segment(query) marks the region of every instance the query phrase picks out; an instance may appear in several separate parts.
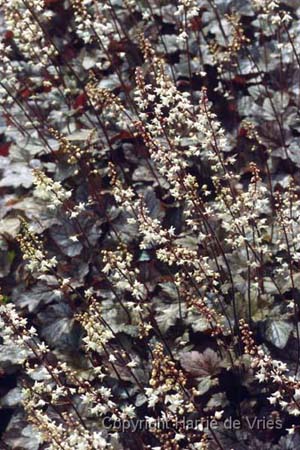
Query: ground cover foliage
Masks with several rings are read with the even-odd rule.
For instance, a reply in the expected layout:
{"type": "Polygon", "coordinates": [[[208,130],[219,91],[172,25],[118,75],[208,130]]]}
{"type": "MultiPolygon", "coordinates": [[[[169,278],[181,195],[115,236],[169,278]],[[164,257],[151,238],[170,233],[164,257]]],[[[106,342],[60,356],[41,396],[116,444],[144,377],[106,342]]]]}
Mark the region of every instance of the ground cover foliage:
{"type": "Polygon", "coordinates": [[[2,290],[0,312],[0,450],[185,449],[299,449],[300,355],[299,317],[300,297],[300,170],[300,42],[300,2],[289,0],[183,0],[171,2],[164,0],[70,0],[1,0],[0,87],[1,116],[0,171],[0,277],[2,290]]]}

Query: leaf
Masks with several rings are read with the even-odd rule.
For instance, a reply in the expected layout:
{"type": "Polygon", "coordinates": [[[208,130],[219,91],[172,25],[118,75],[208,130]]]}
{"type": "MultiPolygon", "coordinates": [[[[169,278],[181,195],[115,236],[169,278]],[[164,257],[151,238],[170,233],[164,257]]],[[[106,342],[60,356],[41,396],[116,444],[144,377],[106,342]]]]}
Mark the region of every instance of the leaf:
{"type": "Polygon", "coordinates": [[[268,321],[265,334],[266,339],[271,343],[278,348],[283,349],[286,345],[288,341],[291,332],[293,328],[293,326],[291,323],[280,320],[275,320],[273,319],[268,321]]]}
{"type": "Polygon", "coordinates": [[[176,288],[176,285],[172,282],[166,281],[168,282],[159,283],[159,285],[161,288],[162,293],[164,294],[171,299],[178,299],[178,292],[176,288]]]}
{"type": "Polygon", "coordinates": [[[109,78],[103,78],[98,85],[99,88],[109,89],[112,90],[119,86],[120,85],[120,81],[118,75],[114,73],[112,74],[111,74],[109,78]]]}
{"type": "Polygon", "coordinates": [[[103,297],[102,304],[102,312],[103,318],[110,326],[115,333],[125,333],[131,336],[137,337],[138,333],[138,328],[136,324],[129,324],[128,317],[124,309],[119,306],[116,306],[115,295],[110,291],[103,290],[101,293],[101,297],[103,297]]]}
{"type": "Polygon", "coordinates": [[[156,320],[158,324],[159,328],[162,333],[166,333],[170,327],[175,325],[176,321],[180,316],[179,309],[179,305],[177,301],[176,303],[167,305],[163,305],[159,304],[156,308],[157,311],[156,320]]]}
{"type": "Polygon", "coordinates": [[[42,323],[41,330],[41,335],[49,345],[62,349],[73,349],[78,348],[79,336],[74,326],[74,321],[70,307],[64,303],[51,305],[43,312],[39,313],[38,317],[42,323]]]}
{"type": "Polygon", "coordinates": [[[162,219],[164,216],[164,212],[162,208],[161,203],[157,198],[154,191],[151,187],[148,187],[144,193],[143,195],[145,203],[149,211],[150,218],[157,219],[163,220],[162,219]]]}
{"type": "Polygon", "coordinates": [[[10,368],[11,371],[11,366],[15,365],[19,365],[23,364],[23,363],[28,356],[30,352],[29,350],[20,349],[20,347],[14,344],[9,343],[11,344],[9,345],[0,345],[0,367],[5,369],[6,368],[10,368]]]}
{"type": "Polygon", "coordinates": [[[9,154],[9,150],[11,143],[11,142],[7,143],[4,143],[0,144],[0,155],[4,157],[8,156],[9,154]]]}
{"type": "Polygon", "coordinates": [[[84,245],[80,242],[84,239],[83,232],[87,237],[90,245],[95,245],[97,241],[100,237],[102,232],[100,228],[102,223],[102,220],[97,221],[91,220],[85,217],[78,219],[78,223],[74,224],[70,222],[66,222],[61,225],[56,225],[51,228],[50,232],[51,236],[60,248],[67,256],[72,257],[77,256],[81,254],[84,245]]]}
{"type": "Polygon", "coordinates": [[[16,387],[12,389],[3,397],[2,397],[0,402],[1,406],[11,407],[13,406],[17,406],[20,402],[22,398],[22,393],[20,387],[16,387]]]}
{"type": "Polygon", "coordinates": [[[17,187],[22,186],[28,189],[32,185],[33,181],[32,169],[28,167],[23,163],[12,163],[7,167],[5,168],[3,177],[0,182],[0,187],[6,186],[10,186],[17,187]]]}
{"type": "Polygon", "coordinates": [[[77,256],[82,252],[83,246],[79,240],[74,242],[71,238],[77,234],[75,228],[69,223],[64,224],[66,225],[60,226],[56,225],[52,227],[50,232],[53,239],[64,253],[68,256],[71,257],[77,256]]]}
{"type": "Polygon", "coordinates": [[[191,326],[194,332],[205,332],[211,328],[211,325],[207,319],[207,318],[197,312],[197,311],[193,310],[189,310],[187,316],[186,318],[185,316],[185,322],[186,324],[191,326]]]}
{"type": "Polygon", "coordinates": [[[96,58],[89,55],[86,55],[83,60],[82,63],[82,65],[85,70],[89,70],[96,65],[97,61],[96,58]]]}
{"type": "MultiPolygon", "coordinates": [[[[122,240],[123,241],[127,244],[131,242],[137,238],[138,236],[138,228],[136,224],[128,223],[128,218],[132,217],[126,212],[121,211],[118,215],[116,219],[112,221],[113,223],[114,229],[118,234],[122,240]]],[[[110,212],[110,215],[113,211],[113,208],[110,212]]]]}
{"type": "Polygon", "coordinates": [[[286,93],[280,92],[276,92],[273,96],[273,98],[268,98],[270,97],[265,98],[264,102],[263,103],[263,116],[265,120],[271,121],[276,119],[276,115],[278,114],[282,114],[285,110],[289,102],[289,95],[286,93]]]}
{"type": "Polygon", "coordinates": [[[110,143],[112,144],[118,141],[125,140],[130,140],[134,139],[134,135],[130,132],[126,130],[122,130],[122,131],[116,134],[110,139],[110,143]]]}
{"type": "Polygon", "coordinates": [[[39,433],[33,426],[28,424],[24,419],[21,413],[13,416],[8,426],[8,428],[4,436],[4,441],[11,449],[34,450],[38,450],[42,441],[41,435],[39,433]]]}
{"type": "Polygon", "coordinates": [[[85,93],[81,93],[76,97],[74,102],[73,104],[73,108],[77,110],[82,111],[84,110],[87,104],[87,98],[85,93]]]}
{"type": "Polygon", "coordinates": [[[11,217],[7,217],[5,218],[0,220],[0,235],[7,235],[13,237],[14,239],[19,231],[20,224],[20,220],[17,218],[11,217]]]}
{"type": "Polygon", "coordinates": [[[57,290],[52,286],[49,286],[43,283],[35,285],[32,289],[26,291],[20,295],[18,295],[15,301],[17,305],[23,308],[27,307],[29,312],[33,312],[37,309],[42,305],[46,305],[54,301],[59,301],[63,295],[61,291],[57,290]]]}
{"type": "Polygon", "coordinates": [[[207,405],[204,409],[204,411],[215,410],[215,409],[220,407],[223,409],[228,403],[225,393],[221,392],[219,393],[213,394],[207,405]]]}
{"type": "Polygon", "coordinates": [[[80,129],[71,134],[67,136],[67,140],[72,142],[75,141],[82,142],[80,141],[88,142],[86,141],[91,142],[91,137],[92,139],[95,130],[93,129],[80,129]]]}
{"type": "Polygon", "coordinates": [[[8,275],[11,269],[11,265],[13,261],[15,253],[14,251],[8,251],[8,247],[6,243],[7,242],[1,242],[0,240],[0,277],[4,277],[8,275]]]}
{"type": "Polygon", "coordinates": [[[212,377],[208,376],[202,378],[197,387],[197,389],[198,393],[199,391],[199,395],[202,395],[209,391],[212,387],[218,384],[218,380],[216,379],[211,378],[212,377]]]}
{"type": "Polygon", "coordinates": [[[287,149],[278,148],[272,152],[272,156],[280,157],[282,159],[287,159],[287,157],[298,167],[300,167],[300,154],[299,150],[300,146],[300,139],[298,138],[294,138],[290,143],[287,149]]]}
{"type": "Polygon", "coordinates": [[[180,363],[183,368],[191,375],[195,377],[202,377],[213,376],[219,373],[221,360],[220,359],[216,352],[209,348],[208,348],[202,353],[196,351],[186,352],[182,352],[180,356],[180,363]]]}
{"type": "Polygon", "coordinates": [[[294,450],[298,448],[300,448],[300,436],[297,432],[291,435],[289,434],[285,436],[282,436],[279,442],[280,448],[280,450],[294,450]]]}

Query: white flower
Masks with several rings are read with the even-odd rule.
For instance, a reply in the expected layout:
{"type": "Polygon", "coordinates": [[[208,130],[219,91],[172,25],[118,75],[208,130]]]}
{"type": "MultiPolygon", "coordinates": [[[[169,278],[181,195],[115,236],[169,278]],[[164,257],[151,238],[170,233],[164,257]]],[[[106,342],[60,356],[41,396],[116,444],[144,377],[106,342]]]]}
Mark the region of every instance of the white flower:
{"type": "Polygon", "coordinates": [[[65,286],[69,284],[71,280],[70,278],[63,278],[61,281],[61,286],[65,286]]]}
{"type": "Polygon", "coordinates": [[[259,383],[261,383],[265,381],[266,379],[266,374],[262,372],[260,372],[256,374],[255,377],[256,378],[258,379],[259,383]]]}
{"type": "Polygon", "coordinates": [[[133,360],[131,361],[128,363],[127,362],[127,367],[132,368],[136,367],[137,366],[137,362],[133,360]]]}
{"type": "Polygon", "coordinates": [[[79,211],[71,211],[70,216],[70,218],[75,218],[79,215],[79,211]]]}
{"type": "Polygon", "coordinates": [[[147,397],[148,401],[148,405],[150,408],[155,406],[159,401],[159,392],[155,391],[151,388],[145,388],[145,393],[147,397]]]}
{"type": "Polygon", "coordinates": [[[135,407],[132,405],[125,405],[127,406],[123,407],[122,414],[121,413],[122,418],[126,419],[127,417],[131,418],[135,417],[135,407]]]}
{"type": "Polygon", "coordinates": [[[220,420],[222,418],[224,411],[222,410],[220,411],[216,411],[214,415],[217,420],[220,420]]]}
{"type": "Polygon", "coordinates": [[[176,433],[174,439],[176,440],[174,441],[179,441],[183,439],[185,439],[185,435],[181,433],[176,433]]]}
{"type": "Polygon", "coordinates": [[[91,298],[94,292],[93,288],[91,287],[89,288],[84,291],[84,295],[87,299],[91,298]]]}
{"type": "Polygon", "coordinates": [[[71,191],[66,191],[63,187],[60,182],[54,181],[50,178],[43,172],[40,170],[34,170],[33,172],[35,188],[35,193],[37,197],[48,202],[48,209],[54,209],[59,206],[72,195],[71,191]]]}

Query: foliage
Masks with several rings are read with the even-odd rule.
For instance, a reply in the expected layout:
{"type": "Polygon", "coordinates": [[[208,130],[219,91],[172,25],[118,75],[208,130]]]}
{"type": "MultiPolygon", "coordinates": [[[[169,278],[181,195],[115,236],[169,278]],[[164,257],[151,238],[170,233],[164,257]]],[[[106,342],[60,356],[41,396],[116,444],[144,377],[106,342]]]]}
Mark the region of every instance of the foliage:
{"type": "Polygon", "coordinates": [[[300,259],[300,137],[299,1],[282,0],[180,0],[176,2],[97,0],[11,0],[1,2],[2,22],[0,98],[1,103],[0,184],[0,277],[3,295],[0,308],[0,390],[1,449],[48,450],[137,449],[295,449],[299,447],[300,355],[299,299],[300,259]],[[239,426],[226,426],[234,419],[239,426]],[[163,421],[168,429],[158,428],[163,421]]]}

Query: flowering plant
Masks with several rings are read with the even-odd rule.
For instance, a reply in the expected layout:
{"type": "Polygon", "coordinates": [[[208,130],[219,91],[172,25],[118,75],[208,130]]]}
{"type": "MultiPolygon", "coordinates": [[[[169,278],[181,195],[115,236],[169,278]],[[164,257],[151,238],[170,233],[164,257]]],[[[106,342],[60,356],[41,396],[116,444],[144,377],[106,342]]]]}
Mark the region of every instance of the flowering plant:
{"type": "Polygon", "coordinates": [[[300,276],[299,119],[299,28],[300,4],[287,0],[210,0],[146,1],[93,0],[1,0],[2,22],[0,100],[2,108],[0,156],[1,234],[0,380],[1,449],[48,450],[140,449],[167,450],[188,449],[295,449],[299,447],[300,381],[299,280],[300,276]]]}

